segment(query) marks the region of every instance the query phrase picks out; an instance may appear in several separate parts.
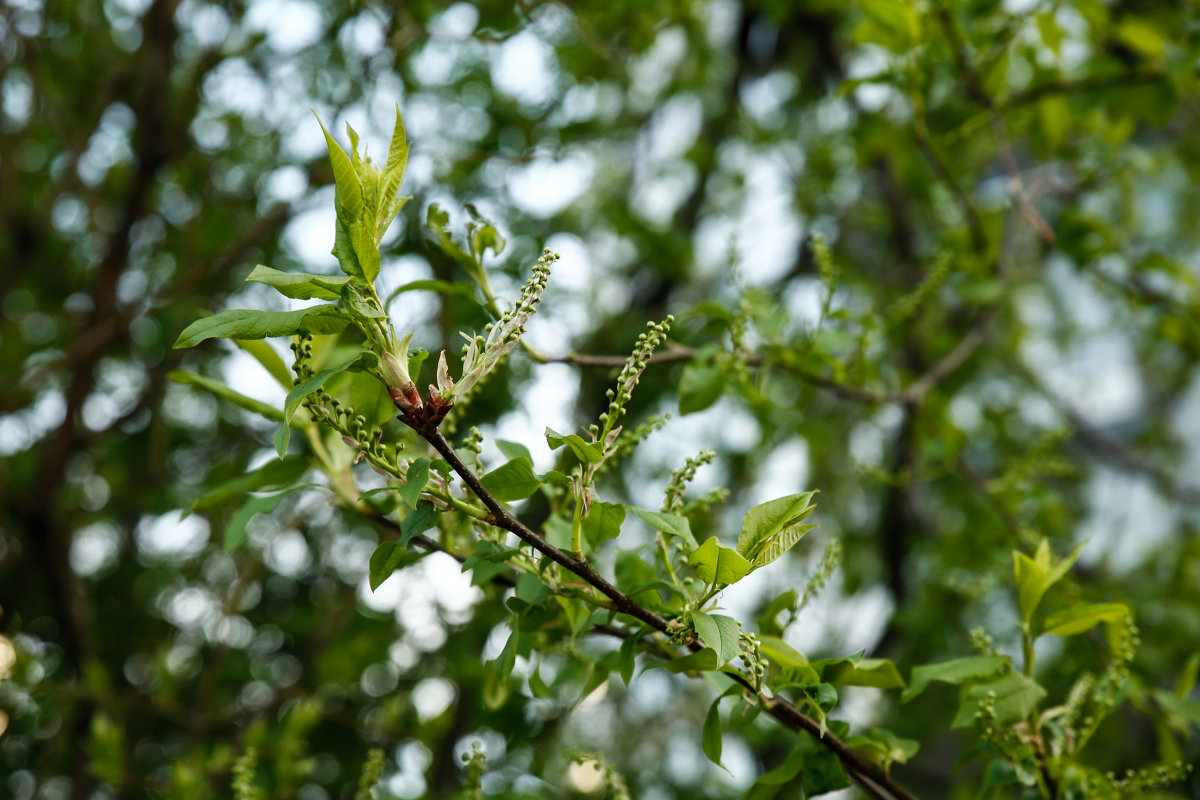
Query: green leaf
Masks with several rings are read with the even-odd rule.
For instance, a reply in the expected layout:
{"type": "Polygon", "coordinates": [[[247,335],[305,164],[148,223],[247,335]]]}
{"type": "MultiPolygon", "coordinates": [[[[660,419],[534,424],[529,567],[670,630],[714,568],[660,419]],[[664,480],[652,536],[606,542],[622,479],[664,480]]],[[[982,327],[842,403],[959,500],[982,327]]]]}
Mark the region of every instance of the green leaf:
{"type": "Polygon", "coordinates": [[[373,221],[369,218],[361,222],[352,222],[347,225],[350,244],[354,252],[364,280],[373,284],[378,275],[381,264],[381,256],[374,237],[373,221]]]}
{"type": "Polygon", "coordinates": [[[533,471],[531,461],[524,456],[510,460],[498,468],[482,476],[481,483],[500,501],[511,501],[524,499],[536,492],[540,485],[540,481],[533,471]]]}
{"type": "Polygon", "coordinates": [[[662,512],[650,511],[634,507],[631,511],[653,529],[669,535],[678,536],[683,539],[689,548],[696,549],[697,544],[691,531],[688,519],[684,516],[662,512]]]}
{"type": "Polygon", "coordinates": [[[648,626],[642,626],[639,630],[626,637],[619,649],[618,670],[626,686],[630,684],[636,664],[636,647],[638,642],[644,635],[654,630],[648,626]]]}
{"type": "Polygon", "coordinates": [[[209,391],[239,407],[278,422],[284,422],[284,414],[279,409],[239,393],[221,382],[204,377],[186,370],[172,370],[166,377],[173,382],[186,385],[196,385],[209,391]]]}
{"type": "Polygon", "coordinates": [[[718,659],[718,667],[723,666],[741,653],[740,642],[741,625],[734,618],[721,615],[712,615],[698,611],[692,611],[691,618],[697,635],[701,642],[710,647],[716,652],[718,659]]]}
{"type": "Polygon", "coordinates": [[[553,591],[535,575],[528,573],[523,573],[518,577],[517,582],[515,596],[529,605],[541,605],[553,596],[553,591]]]}
{"type": "Polygon", "coordinates": [[[1172,693],[1157,689],[1153,689],[1151,693],[1156,701],[1167,713],[1180,718],[1193,726],[1200,727],[1200,701],[1178,696],[1172,693]]]}
{"type": "Polygon", "coordinates": [[[1136,17],[1130,16],[1120,21],[1116,28],[1117,37],[1125,44],[1147,57],[1153,59],[1161,57],[1165,51],[1167,39],[1159,29],[1151,24],[1143,17],[1136,17]]]}
{"type": "Polygon", "coordinates": [[[837,756],[829,749],[817,746],[805,754],[801,775],[805,797],[813,797],[847,788],[850,783],[837,756]]]}
{"type": "Polygon", "coordinates": [[[334,176],[336,200],[340,219],[344,214],[349,220],[358,221],[363,217],[363,206],[362,187],[357,173],[350,158],[325,128],[319,117],[317,117],[326,141],[334,176]]]}
{"type": "Polygon", "coordinates": [[[809,739],[805,737],[798,740],[782,763],[771,770],[761,775],[755,782],[755,786],[774,786],[786,784],[792,782],[799,773],[804,765],[805,757],[812,749],[808,743],[809,739]]]}
{"type": "Polygon", "coordinates": [[[592,550],[596,549],[605,541],[618,536],[626,516],[626,508],[620,504],[603,502],[596,502],[591,505],[588,515],[582,519],[582,532],[592,550]]]}
{"type": "Polygon", "coordinates": [[[232,499],[239,498],[250,492],[282,488],[298,481],[311,468],[308,459],[301,457],[290,457],[282,460],[273,460],[252,471],[217,486],[195,500],[188,508],[189,512],[208,509],[222,504],[232,499]]]}
{"type": "Polygon", "coordinates": [[[950,727],[964,727],[973,724],[981,704],[990,694],[994,694],[995,723],[1005,725],[1027,718],[1036,708],[1041,699],[1046,695],[1046,691],[1033,679],[1015,671],[1011,671],[997,680],[971,686],[950,727]]]}
{"type": "Polygon", "coordinates": [[[1079,543],[1069,555],[1047,570],[1047,588],[1063,578],[1074,564],[1087,541],[1079,543]]]}
{"type": "Polygon", "coordinates": [[[357,278],[352,278],[342,287],[340,296],[346,307],[355,317],[378,320],[387,320],[388,314],[374,300],[370,287],[357,278]]]}
{"type": "Polygon", "coordinates": [[[258,282],[271,286],[287,297],[298,299],[338,300],[341,296],[342,287],[351,279],[347,277],[285,272],[258,264],[245,280],[249,282],[258,282]]]}
{"type": "Polygon", "coordinates": [[[528,448],[522,444],[505,440],[497,439],[495,443],[497,447],[505,457],[509,459],[524,458],[528,459],[532,464],[532,456],[528,448]]]}
{"type": "Polygon", "coordinates": [[[696,570],[697,575],[707,583],[729,585],[735,583],[753,571],[754,566],[733,549],[718,544],[717,538],[712,536],[689,555],[689,562],[696,570]]]}
{"type": "Polygon", "coordinates": [[[713,763],[724,768],[721,758],[723,743],[723,738],[719,712],[720,696],[711,705],[707,713],[702,730],[702,747],[707,758],[713,763]]]}
{"type": "Polygon", "coordinates": [[[276,351],[263,340],[254,340],[232,339],[233,344],[257,360],[267,371],[274,378],[286,389],[290,388],[294,380],[293,374],[276,351]]]}
{"type": "Polygon", "coordinates": [[[471,217],[471,222],[468,223],[468,240],[471,251],[477,263],[481,263],[487,249],[491,249],[496,257],[502,253],[506,245],[504,237],[497,231],[492,223],[480,215],[473,204],[466,204],[465,208],[471,217]]]}
{"type": "Polygon", "coordinates": [[[1014,551],[1014,574],[1018,589],[1019,605],[1023,620],[1028,624],[1048,586],[1046,571],[1033,559],[1018,551],[1014,551]]]}
{"type": "Polygon", "coordinates": [[[887,659],[842,658],[811,662],[811,666],[818,671],[823,680],[835,685],[864,686],[885,689],[904,688],[905,684],[894,663],[887,659]]]}
{"type": "Polygon", "coordinates": [[[261,513],[268,513],[274,510],[282,499],[289,493],[285,491],[277,494],[265,496],[250,496],[231,518],[229,523],[225,530],[224,545],[226,552],[232,552],[242,545],[245,539],[246,527],[251,519],[261,513]]]}
{"type": "Polygon", "coordinates": [[[397,542],[401,546],[406,546],[412,538],[434,527],[437,523],[438,515],[436,507],[429,500],[421,500],[414,511],[406,516],[401,523],[401,534],[397,542]]]}
{"type": "Polygon", "coordinates": [[[717,669],[719,659],[715,651],[710,648],[700,650],[658,665],[669,672],[677,674],[688,671],[708,671],[717,669]]]}
{"type": "Polygon", "coordinates": [[[991,676],[1009,664],[1009,657],[1001,655],[979,655],[915,667],[912,671],[909,688],[901,695],[901,702],[908,702],[923,692],[931,682],[937,681],[957,685],[991,676]]]}
{"type": "Polygon", "coordinates": [[[809,662],[801,653],[776,636],[760,635],[760,649],[763,655],[772,663],[785,669],[794,669],[807,666],[809,662]]]}
{"type": "Polygon", "coordinates": [[[409,150],[404,124],[397,104],[396,111],[396,120],[389,146],[389,150],[382,176],[379,197],[379,205],[376,220],[375,243],[379,244],[390,225],[406,201],[411,198],[398,196],[398,191],[404,177],[409,150]]]}
{"type": "Polygon", "coordinates": [[[385,308],[390,306],[394,299],[401,294],[412,291],[428,291],[451,296],[460,296],[468,300],[475,301],[475,285],[471,283],[428,279],[409,282],[398,287],[389,294],[384,304],[385,308]]]}
{"type": "Polygon", "coordinates": [[[815,507],[811,501],[815,491],[791,495],[766,502],[750,509],[744,517],[743,527],[738,539],[737,552],[758,567],[777,558],[798,541],[806,531],[816,526],[796,526],[810,514],[815,507]],[[799,530],[788,530],[793,527],[803,528],[799,530]],[[760,556],[766,559],[759,563],[760,556]]]}
{"type": "Polygon", "coordinates": [[[794,525],[786,528],[768,539],[753,560],[754,567],[758,568],[766,565],[776,560],[788,551],[809,531],[817,527],[817,525],[794,525]]]}
{"type": "Polygon", "coordinates": [[[307,379],[297,384],[291,389],[286,397],[282,432],[276,435],[275,443],[278,454],[282,458],[290,441],[290,424],[293,416],[304,398],[321,388],[331,377],[347,371],[362,372],[374,372],[378,370],[378,356],[368,351],[362,351],[340,366],[320,371],[307,379]]]}
{"type": "Polygon", "coordinates": [[[680,414],[686,415],[704,410],[713,405],[721,396],[727,382],[724,368],[720,365],[698,361],[693,361],[685,365],[681,374],[678,388],[680,414]]]}
{"type": "Polygon", "coordinates": [[[399,494],[404,503],[414,510],[417,506],[420,492],[424,490],[428,483],[430,458],[421,457],[413,460],[408,469],[406,477],[406,483],[399,490],[399,494]]]}
{"type": "Polygon", "coordinates": [[[303,331],[314,334],[328,334],[340,332],[348,325],[349,319],[335,305],[319,305],[293,311],[262,311],[243,309],[228,310],[195,321],[185,328],[173,346],[177,349],[192,347],[210,338],[257,339],[295,334],[303,331]]]}
{"type": "Polygon", "coordinates": [[[872,729],[861,735],[852,736],[844,739],[845,744],[856,752],[863,754],[872,761],[881,765],[886,771],[894,763],[907,763],[919,750],[919,744],[916,740],[898,737],[890,731],[882,729],[872,729]]]}
{"type": "Polygon", "coordinates": [[[394,541],[388,541],[380,544],[375,550],[369,560],[369,584],[372,591],[376,590],[396,569],[400,564],[406,551],[394,541]]]}
{"type": "Polygon", "coordinates": [[[588,442],[578,435],[574,434],[562,435],[547,427],[545,431],[545,437],[551,449],[556,450],[565,444],[581,462],[590,463],[600,463],[603,459],[603,451],[599,442],[588,442]]]}
{"type": "Polygon", "coordinates": [[[1061,636],[1070,636],[1085,632],[1101,622],[1116,623],[1123,621],[1131,614],[1128,606],[1122,603],[1104,603],[1079,605],[1053,613],[1046,618],[1043,633],[1061,636]]]}

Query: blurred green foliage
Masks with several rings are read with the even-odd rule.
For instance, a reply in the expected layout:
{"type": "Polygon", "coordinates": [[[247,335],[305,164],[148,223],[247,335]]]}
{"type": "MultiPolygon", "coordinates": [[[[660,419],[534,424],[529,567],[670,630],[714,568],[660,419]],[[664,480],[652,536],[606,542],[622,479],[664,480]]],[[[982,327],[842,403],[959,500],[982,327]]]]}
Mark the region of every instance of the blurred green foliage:
{"type": "MultiPolygon", "coordinates": [[[[494,560],[467,580],[447,557],[405,553],[409,568],[373,597],[365,582],[381,527],[330,505],[328,491],[314,488],[246,512],[241,499],[300,480],[286,469],[184,514],[199,498],[274,458],[275,423],[167,375],[179,368],[283,405],[265,370],[234,346],[169,349],[200,311],[234,306],[291,310],[265,286],[243,281],[255,266],[333,274],[332,170],[311,108],[338,134],[348,119],[370,143],[386,141],[399,103],[413,144],[403,190],[415,196],[382,246],[381,291],[397,324],[433,353],[489,321],[486,303],[457,302],[470,270],[425,229],[426,209],[437,202],[457,237],[482,212],[506,235],[504,252],[478,250],[497,297],[509,302],[545,243],[563,254],[528,338],[550,365],[516,352],[476,393],[457,440],[478,426],[489,471],[505,462],[493,440],[517,438],[544,463],[543,426],[570,432],[601,414],[617,368],[646,322],[676,315],[666,359],[645,372],[624,422],[675,415],[601,484],[605,498],[657,509],[670,472],[705,448],[716,452],[682,503],[697,541],[731,540],[745,509],[767,498],[819,488],[818,529],[762,574],[770,591],[728,598],[743,619],[816,659],[864,650],[910,669],[991,649],[1021,659],[1023,608],[1013,584],[1013,549],[1033,555],[1043,536],[1059,559],[1086,540],[1079,564],[1044,596],[1046,617],[1081,603],[1123,602],[1134,610],[1140,647],[1101,626],[1037,649],[1037,680],[1058,703],[1084,674],[1124,676],[1081,761],[1116,774],[1157,761],[1196,763],[1200,567],[1197,394],[1200,153],[1195,4],[1138,0],[572,3],[313,3],[306,0],[27,2],[5,4],[0,24],[0,629],[16,660],[0,687],[0,796],[352,798],[374,747],[385,754],[377,797],[538,796],[735,797],[806,745],[763,719],[728,725],[720,755],[732,776],[707,763],[713,691],[662,671],[597,684],[592,663],[615,664],[616,643],[589,636],[517,663],[513,679],[496,676],[509,616],[494,560]],[[782,590],[804,595],[814,573],[830,586],[795,615],[763,607],[782,590]],[[240,512],[246,545],[227,553],[223,533],[240,512]],[[838,571],[819,554],[840,542],[838,571]]],[[[894,731],[867,744],[918,797],[1019,796],[1020,771],[978,756],[979,736],[954,730],[957,692],[938,677],[908,705],[871,687],[850,687],[830,718],[894,731]]],[[[1170,796],[1197,796],[1194,774],[1170,796]]],[[[636,577],[636,558],[605,567],[636,577]]],[[[521,512],[548,517],[537,496],[521,512]]]]}

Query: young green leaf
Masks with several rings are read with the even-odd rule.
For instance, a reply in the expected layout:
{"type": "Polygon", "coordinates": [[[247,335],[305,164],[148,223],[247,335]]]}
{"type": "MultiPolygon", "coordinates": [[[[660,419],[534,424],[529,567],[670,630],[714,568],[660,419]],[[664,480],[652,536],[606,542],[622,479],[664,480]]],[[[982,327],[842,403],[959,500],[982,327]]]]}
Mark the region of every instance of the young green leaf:
{"type": "Polygon", "coordinates": [[[1085,632],[1101,622],[1118,623],[1130,616],[1129,607],[1122,603],[1103,603],[1078,605],[1050,614],[1045,620],[1043,633],[1061,636],[1070,636],[1085,632]]]}
{"type": "Polygon", "coordinates": [[[284,427],[275,437],[275,443],[278,454],[282,459],[290,441],[290,425],[293,416],[304,399],[324,386],[329,379],[338,374],[349,371],[375,373],[378,369],[378,358],[373,352],[363,351],[340,366],[320,371],[294,386],[289,392],[285,400],[284,427]]]}
{"type": "Polygon", "coordinates": [[[551,449],[556,450],[565,444],[581,462],[590,463],[600,463],[603,459],[603,450],[599,442],[586,442],[581,436],[574,434],[561,435],[547,427],[545,431],[545,437],[551,449]]]}
{"type": "Polygon", "coordinates": [[[460,296],[471,301],[475,301],[475,286],[470,283],[428,279],[413,281],[402,285],[393,290],[388,296],[384,304],[385,308],[390,306],[393,300],[401,294],[412,291],[428,291],[449,296],[460,296]]]}
{"type": "Polygon", "coordinates": [[[718,658],[718,667],[723,666],[741,653],[740,642],[741,625],[735,619],[722,615],[711,615],[704,612],[694,611],[690,615],[699,640],[715,651],[718,658]]]}
{"type": "Polygon", "coordinates": [[[1019,606],[1022,618],[1028,626],[1048,586],[1046,570],[1038,563],[1024,554],[1014,550],[1013,554],[1014,562],[1014,574],[1018,589],[1019,606]]]}
{"type": "Polygon", "coordinates": [[[626,508],[620,504],[603,502],[594,502],[582,523],[582,533],[592,550],[596,549],[605,541],[618,536],[626,515],[626,508]]]}
{"type": "Polygon", "coordinates": [[[350,321],[341,310],[333,305],[319,305],[293,311],[262,311],[243,309],[227,310],[211,316],[198,319],[185,328],[173,346],[177,349],[192,347],[210,338],[258,339],[295,334],[302,331],[315,334],[328,334],[341,332],[350,321]]]}
{"type": "Polygon", "coordinates": [[[291,457],[281,460],[272,460],[258,468],[215,487],[194,501],[188,509],[189,512],[209,509],[250,492],[282,488],[298,481],[310,468],[309,460],[302,457],[291,457]]]}
{"type": "Polygon", "coordinates": [[[690,524],[685,516],[663,512],[651,511],[634,507],[630,510],[644,522],[653,529],[664,533],[682,538],[689,548],[694,550],[698,547],[690,528],[690,524]]]}
{"type": "Polygon", "coordinates": [[[436,507],[429,500],[421,500],[414,511],[406,516],[401,523],[401,534],[397,542],[401,546],[406,546],[412,538],[434,527],[437,523],[438,515],[436,507]]]}
{"type": "Polygon", "coordinates": [[[398,191],[404,177],[409,150],[404,124],[397,104],[396,111],[396,120],[383,173],[379,194],[378,209],[376,220],[375,243],[381,242],[386,231],[405,203],[410,198],[398,196],[398,191]]]}
{"type": "Polygon", "coordinates": [[[711,705],[707,713],[702,730],[702,747],[707,758],[713,763],[724,768],[721,759],[723,740],[719,710],[721,697],[717,697],[711,705]]]}
{"type": "Polygon", "coordinates": [[[317,117],[326,141],[334,175],[336,203],[340,219],[344,215],[351,220],[360,220],[363,216],[363,204],[362,187],[357,173],[350,158],[328,132],[319,117],[317,117]]]}
{"type": "Polygon", "coordinates": [[[981,704],[986,701],[994,703],[995,723],[1005,725],[1025,719],[1034,711],[1046,692],[1035,680],[1018,672],[1011,671],[998,679],[970,687],[951,725],[955,728],[968,726],[974,723],[981,704]]]}
{"type": "Polygon", "coordinates": [[[887,659],[842,658],[811,662],[811,666],[820,673],[823,680],[834,685],[864,686],[885,689],[904,688],[905,684],[894,663],[887,659]]]}
{"type": "Polygon", "coordinates": [[[263,265],[257,265],[245,280],[249,282],[258,282],[271,286],[285,296],[296,299],[338,300],[341,296],[342,287],[351,279],[347,277],[284,272],[263,265]]]}
{"type": "Polygon", "coordinates": [[[778,637],[767,635],[760,635],[760,649],[763,655],[772,663],[784,669],[792,669],[807,666],[809,662],[803,655],[778,637]]]}
{"type": "Polygon", "coordinates": [[[1163,690],[1153,689],[1151,693],[1160,707],[1169,714],[1179,718],[1196,727],[1200,727],[1200,701],[1187,698],[1163,690]]]}
{"type": "Polygon", "coordinates": [[[168,373],[167,378],[175,383],[197,385],[230,402],[239,407],[278,422],[284,422],[284,413],[274,407],[239,393],[221,382],[201,376],[186,370],[178,369],[168,373]]]}
{"type": "Polygon", "coordinates": [[[1010,658],[1002,655],[979,655],[915,667],[912,672],[908,689],[902,693],[901,702],[906,703],[920,694],[934,681],[957,685],[989,677],[1010,664],[1010,658]]]}
{"type": "Polygon", "coordinates": [[[536,492],[540,485],[540,481],[533,471],[531,461],[523,456],[510,461],[481,477],[482,484],[500,501],[510,501],[524,499],[536,492]]]}
{"type": "Polygon", "coordinates": [[[380,544],[374,551],[370,558],[368,574],[370,589],[374,591],[394,572],[401,563],[405,550],[393,541],[388,541],[380,544]]]}
{"type": "Polygon", "coordinates": [[[627,687],[630,683],[636,665],[635,660],[637,643],[644,635],[654,630],[648,626],[644,626],[625,638],[619,649],[618,671],[627,687]]]}
{"type": "Polygon", "coordinates": [[[279,384],[286,389],[290,388],[294,380],[293,374],[276,351],[263,340],[254,340],[232,339],[233,344],[243,351],[255,358],[279,384]]]}
{"type": "Polygon", "coordinates": [[[417,507],[420,492],[424,490],[428,483],[430,458],[421,457],[413,460],[408,469],[405,485],[399,489],[399,494],[406,505],[413,509],[417,507]]]}
{"type": "Polygon", "coordinates": [[[689,555],[689,562],[696,570],[697,575],[703,580],[709,583],[728,585],[735,583],[753,571],[753,565],[733,549],[718,544],[717,538],[713,535],[689,555]]]}
{"type": "Polygon", "coordinates": [[[261,513],[268,513],[274,510],[282,499],[288,492],[284,491],[274,495],[264,496],[250,496],[231,518],[226,528],[224,538],[224,545],[226,552],[232,552],[241,546],[245,539],[246,527],[251,519],[261,513]]]}
{"type": "Polygon", "coordinates": [[[800,531],[787,531],[806,518],[815,507],[811,501],[815,491],[787,496],[763,503],[749,510],[744,518],[742,531],[738,539],[737,552],[758,566],[772,561],[796,543],[811,526],[805,526],[800,531]],[[768,558],[761,563],[757,563],[764,552],[768,558]]]}
{"type": "Polygon", "coordinates": [[[657,665],[670,672],[675,673],[690,671],[708,671],[718,669],[718,657],[715,651],[707,647],[703,649],[657,665]]]}
{"type": "Polygon", "coordinates": [[[817,527],[816,525],[791,525],[766,540],[758,551],[752,562],[755,568],[763,567],[776,560],[787,552],[809,531],[817,527]]]}
{"type": "Polygon", "coordinates": [[[717,364],[696,360],[685,365],[681,373],[679,385],[679,408],[682,416],[698,412],[711,407],[721,396],[727,382],[724,368],[717,364]]]}

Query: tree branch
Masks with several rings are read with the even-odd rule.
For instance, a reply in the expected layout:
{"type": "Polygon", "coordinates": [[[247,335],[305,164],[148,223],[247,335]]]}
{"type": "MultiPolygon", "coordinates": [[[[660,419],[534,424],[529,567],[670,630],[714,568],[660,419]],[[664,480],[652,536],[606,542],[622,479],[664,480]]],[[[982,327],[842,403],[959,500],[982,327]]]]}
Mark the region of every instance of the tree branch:
{"type": "MultiPolygon", "coordinates": [[[[511,514],[459,457],[435,424],[401,415],[400,419],[431,445],[444,459],[491,513],[486,522],[512,533],[550,560],[581,578],[607,598],[615,610],[644,623],[660,633],[668,633],[668,621],[655,612],[641,605],[610,583],[583,559],[576,559],[556,547],[511,514]]],[[[849,777],[860,785],[868,794],[881,800],[916,800],[914,796],[890,778],[881,767],[861,757],[830,731],[824,730],[822,725],[779,696],[769,697],[764,695],[739,673],[726,673],[755,696],[768,713],[790,729],[809,733],[838,758],[849,777]]],[[[434,549],[442,550],[441,546],[429,541],[434,549]]],[[[701,649],[700,643],[694,643],[693,650],[701,649]]]]}

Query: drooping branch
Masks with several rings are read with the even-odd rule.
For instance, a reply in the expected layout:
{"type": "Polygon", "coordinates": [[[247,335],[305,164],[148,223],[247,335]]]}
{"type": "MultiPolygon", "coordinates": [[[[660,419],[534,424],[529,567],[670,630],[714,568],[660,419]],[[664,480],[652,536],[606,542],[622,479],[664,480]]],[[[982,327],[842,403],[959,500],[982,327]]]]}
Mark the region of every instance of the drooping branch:
{"type": "MultiPolygon", "coordinates": [[[[642,622],[660,633],[668,634],[668,620],[634,600],[608,581],[584,559],[577,559],[556,547],[513,515],[482,483],[478,476],[465,464],[435,425],[403,416],[399,418],[429,443],[479,499],[491,514],[484,521],[498,528],[512,533],[547,558],[580,578],[607,598],[612,609],[642,622]]],[[[769,714],[790,729],[811,734],[838,758],[848,776],[862,787],[868,794],[881,800],[916,800],[915,796],[898,784],[880,767],[857,754],[844,742],[794,705],[779,696],[769,696],[754,688],[753,684],[738,673],[726,673],[755,697],[769,714]]],[[[700,643],[693,643],[692,650],[702,649],[700,643]]],[[[442,549],[431,542],[434,549],[442,549]]]]}

